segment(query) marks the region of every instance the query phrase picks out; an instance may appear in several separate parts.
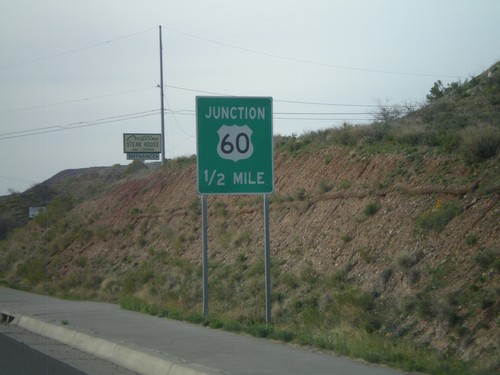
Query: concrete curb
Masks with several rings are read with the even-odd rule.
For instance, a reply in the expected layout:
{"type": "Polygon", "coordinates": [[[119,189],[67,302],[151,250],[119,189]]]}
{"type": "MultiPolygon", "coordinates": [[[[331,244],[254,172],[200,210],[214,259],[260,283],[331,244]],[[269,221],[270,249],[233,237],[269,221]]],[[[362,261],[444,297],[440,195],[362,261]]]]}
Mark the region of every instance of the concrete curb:
{"type": "Polygon", "coordinates": [[[212,369],[204,368],[195,364],[188,364],[179,360],[169,360],[152,355],[140,350],[119,344],[62,326],[45,322],[29,316],[17,315],[12,314],[15,318],[11,323],[37,334],[57,341],[96,356],[110,362],[127,369],[143,375],[156,375],[160,374],[169,375],[208,375],[221,374],[221,372],[212,369]]]}

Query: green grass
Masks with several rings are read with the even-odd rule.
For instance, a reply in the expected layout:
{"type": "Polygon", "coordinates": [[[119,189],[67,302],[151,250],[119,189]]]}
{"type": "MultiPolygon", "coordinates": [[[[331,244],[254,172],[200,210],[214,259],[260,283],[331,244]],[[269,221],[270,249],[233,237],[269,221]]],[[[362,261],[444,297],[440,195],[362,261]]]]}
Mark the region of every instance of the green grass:
{"type": "MultiPolygon", "coordinates": [[[[473,372],[473,364],[467,364],[451,356],[443,356],[428,348],[420,347],[409,341],[394,338],[391,334],[370,333],[362,330],[350,328],[342,325],[332,329],[316,329],[309,326],[304,328],[292,324],[280,322],[268,324],[258,319],[241,317],[237,319],[229,318],[212,313],[205,319],[202,314],[192,310],[186,310],[179,306],[166,306],[152,305],[136,297],[129,296],[121,299],[120,303],[123,308],[159,316],[186,321],[232,332],[249,334],[256,337],[295,343],[304,346],[312,346],[338,354],[365,360],[372,363],[384,364],[407,371],[417,371],[429,374],[443,375],[448,374],[452,375],[480,374],[480,372],[473,372]]],[[[307,313],[307,307],[301,306],[302,311],[307,313]]],[[[362,305],[366,307],[366,301],[358,302],[362,305]]],[[[311,317],[318,311],[311,311],[311,317]]],[[[312,325],[318,323],[310,321],[312,325]]]]}
{"type": "MultiPolygon", "coordinates": [[[[147,279],[151,285],[155,283],[156,277],[144,269],[131,276],[130,285],[124,288],[120,301],[121,307],[149,314],[183,320],[217,329],[248,334],[261,338],[266,338],[315,347],[342,355],[388,365],[408,371],[416,371],[439,375],[484,374],[475,370],[472,363],[466,363],[450,355],[442,355],[427,347],[416,344],[395,335],[382,324],[383,319],[374,296],[359,289],[350,283],[347,270],[336,270],[328,275],[318,274],[310,263],[305,262],[299,275],[289,272],[280,273],[278,265],[273,283],[273,302],[275,306],[272,323],[266,324],[264,320],[264,310],[262,304],[264,290],[262,282],[263,262],[250,263],[245,255],[241,254],[237,257],[237,263],[246,267],[210,263],[210,295],[209,316],[203,317],[201,313],[200,296],[193,295],[193,289],[186,297],[191,303],[181,302],[179,291],[168,290],[165,284],[159,284],[156,293],[163,297],[154,301],[140,297],[136,293],[147,279]],[[241,300],[249,302],[241,309],[241,300]]],[[[440,311],[433,307],[429,295],[423,294],[415,300],[412,309],[416,308],[423,319],[427,319],[440,311]]],[[[191,265],[177,258],[170,258],[169,263],[183,268],[184,272],[196,274],[191,265]]],[[[441,277],[448,267],[434,270],[434,277],[441,277]]],[[[490,300],[483,298],[485,306],[491,305],[490,300]]],[[[169,272],[167,277],[174,277],[173,272],[169,272]]],[[[442,315],[449,311],[443,308],[442,315]]],[[[153,257],[159,256],[153,251],[153,257]]],[[[449,314],[449,320],[455,317],[449,314]]]]}

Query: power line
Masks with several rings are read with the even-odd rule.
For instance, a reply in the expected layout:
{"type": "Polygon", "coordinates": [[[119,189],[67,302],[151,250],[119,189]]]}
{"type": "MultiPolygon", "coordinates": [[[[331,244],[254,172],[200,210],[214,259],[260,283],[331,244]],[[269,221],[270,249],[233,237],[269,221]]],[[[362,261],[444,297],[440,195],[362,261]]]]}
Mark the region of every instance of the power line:
{"type": "MultiPolygon", "coordinates": [[[[327,118],[309,117],[292,117],[274,116],[277,115],[287,115],[285,114],[294,115],[300,115],[301,113],[289,113],[284,112],[280,113],[273,113],[273,120],[299,120],[322,121],[373,121],[373,118],[341,118],[331,117],[327,118]]],[[[305,115],[333,115],[370,115],[370,113],[363,112],[355,113],[336,113],[332,112],[328,113],[303,113],[305,115]]],[[[169,114],[175,115],[188,116],[195,116],[196,114],[194,110],[182,110],[178,111],[173,111],[169,114]]],[[[185,131],[181,129],[182,132],[187,136],[193,138],[193,136],[188,135],[185,131]]],[[[175,121],[180,128],[180,126],[176,119],[175,121]]]]}
{"type": "Polygon", "coordinates": [[[98,96],[81,98],[67,101],[46,104],[27,107],[16,108],[14,109],[0,110],[0,114],[4,113],[8,113],[24,111],[29,110],[49,107],[61,105],[71,104],[86,101],[90,101],[110,97],[128,94],[131,93],[148,90],[157,87],[153,86],[148,87],[135,89],[119,92],[102,95],[98,96]]]}
{"type": "MultiPolygon", "coordinates": [[[[276,115],[371,115],[371,113],[365,112],[273,112],[273,116],[276,115]]],[[[185,110],[170,110],[170,114],[175,115],[188,115],[195,116],[195,110],[183,109],[185,110]]]]}
{"type": "MultiPolygon", "coordinates": [[[[362,107],[379,108],[381,105],[371,104],[349,104],[320,102],[304,101],[293,100],[273,99],[273,102],[283,103],[298,104],[307,105],[328,106],[351,107],[362,107]]],[[[232,94],[223,93],[189,88],[166,84],[165,86],[172,89],[204,94],[223,96],[237,96],[232,94]]],[[[396,108],[405,107],[405,105],[383,105],[383,107],[392,108],[396,108]]]]}
{"type": "MultiPolygon", "coordinates": [[[[9,139],[54,132],[76,129],[85,127],[94,126],[161,114],[161,110],[153,110],[102,118],[92,121],[82,121],[46,127],[18,131],[6,133],[0,133],[0,140],[9,139]]],[[[373,121],[373,118],[359,118],[315,117],[318,116],[364,116],[372,114],[367,112],[329,112],[296,111],[292,112],[277,112],[273,113],[273,118],[277,120],[295,120],[318,121],[373,121]],[[315,116],[313,117],[302,117],[304,116],[315,116]]],[[[93,100],[118,95],[150,89],[151,87],[130,90],[88,98],[84,98],[63,102],[55,103],[39,106],[29,107],[3,111],[1,113],[25,110],[35,108],[62,104],[66,104],[80,101],[93,100]]],[[[348,104],[317,102],[273,99],[278,102],[297,104],[344,107],[379,107],[379,105],[357,104],[348,104]]],[[[168,109],[166,113],[172,115],[174,121],[178,128],[189,138],[193,138],[191,134],[186,133],[175,117],[177,115],[182,115],[195,116],[195,111],[191,109],[185,109],[173,110],[167,100],[168,109]]],[[[217,92],[200,90],[172,85],[164,85],[168,88],[200,93],[215,95],[236,96],[217,92]]],[[[399,105],[385,106],[386,107],[403,107],[399,105]]]]}
{"type": "Polygon", "coordinates": [[[177,111],[173,111],[170,106],[168,99],[164,98],[166,99],[167,106],[172,117],[179,130],[185,135],[190,138],[194,138],[195,137],[191,135],[186,132],[185,131],[181,126],[177,120],[176,118],[176,114],[180,114],[177,112],[182,112],[185,110],[177,111]]]}
{"type": "MultiPolygon", "coordinates": [[[[81,102],[91,101],[110,97],[123,95],[157,88],[157,86],[151,86],[149,87],[139,88],[96,96],[80,98],[66,101],[45,104],[11,109],[0,110],[0,114],[18,112],[55,106],[71,104],[81,102]]],[[[273,102],[307,105],[327,106],[350,107],[360,107],[379,108],[379,105],[367,104],[346,104],[336,103],[316,102],[289,100],[284,100],[274,99],[273,102]]],[[[207,94],[225,96],[223,95],[231,96],[235,96],[222,93],[193,89],[166,84],[165,86],[169,88],[174,89],[207,94]]],[[[383,105],[383,107],[394,108],[404,107],[404,105],[383,105]]],[[[188,110],[182,110],[174,111],[169,108],[172,113],[177,113],[181,111],[190,111],[188,110]]]]}
{"type": "MultiPolygon", "coordinates": [[[[321,106],[330,106],[351,107],[374,107],[378,108],[379,106],[378,105],[368,104],[343,104],[337,103],[315,102],[299,101],[289,100],[275,100],[273,101],[278,102],[294,104],[314,105],[321,106]]],[[[401,107],[401,105],[389,105],[391,106],[386,106],[389,107],[401,107]]]]}
{"type": "Polygon", "coordinates": [[[412,76],[440,78],[463,78],[455,75],[433,74],[417,73],[413,72],[395,71],[357,67],[320,62],[282,55],[260,51],[238,46],[223,42],[218,41],[197,35],[178,30],[170,27],[165,27],[167,30],[196,39],[226,47],[249,53],[295,62],[305,64],[337,69],[383,74],[412,76]]]}
{"type": "MultiPolygon", "coordinates": [[[[157,115],[161,114],[161,110],[156,109],[154,110],[144,111],[140,112],[114,116],[106,117],[91,121],[82,121],[63,124],[4,133],[0,133],[0,140],[12,139],[55,132],[73,130],[81,128],[101,125],[157,115]]],[[[356,118],[328,118],[306,117],[282,117],[272,115],[275,120],[282,120],[337,121],[370,121],[374,119],[356,118]]],[[[274,115],[364,115],[368,114],[364,112],[346,112],[324,112],[320,113],[308,112],[279,112],[274,115]]],[[[174,115],[184,115],[195,116],[194,110],[173,110],[169,108],[168,113],[172,115],[177,126],[188,138],[193,138],[193,136],[185,132],[176,119],[174,115]]]]}
{"type": "Polygon", "coordinates": [[[300,120],[305,121],[303,120],[310,121],[373,121],[373,118],[320,118],[300,117],[273,117],[274,120],[300,120]]]}
{"type": "Polygon", "coordinates": [[[125,39],[130,38],[149,31],[153,30],[153,27],[148,29],[144,30],[105,41],[82,47],[64,51],[59,53],[54,54],[20,62],[8,65],[0,66],[0,70],[3,70],[13,68],[20,66],[29,64],[54,58],[74,53],[79,52],[83,50],[89,49],[103,45],[108,44],[125,39]]]}
{"type": "Polygon", "coordinates": [[[194,89],[186,88],[172,85],[166,84],[165,85],[165,86],[171,88],[179,90],[187,91],[192,92],[201,93],[213,95],[217,95],[224,96],[229,94],[220,93],[216,92],[206,91],[194,89]]]}
{"type": "Polygon", "coordinates": [[[105,124],[118,122],[157,115],[161,113],[159,109],[154,110],[151,110],[134,113],[123,115],[112,116],[90,121],[83,121],[52,126],[41,128],[37,128],[20,131],[5,133],[0,133],[0,140],[10,139],[55,132],[71,130],[81,128],[101,125],[105,124]]]}
{"type": "Polygon", "coordinates": [[[366,115],[370,113],[362,112],[275,112],[272,114],[277,115],[366,115]]]}
{"type": "MultiPolygon", "coordinates": [[[[396,75],[442,78],[465,78],[458,75],[433,74],[386,70],[342,65],[309,60],[251,49],[219,41],[186,32],[169,27],[163,27],[169,31],[176,33],[206,42],[241,51],[258,55],[305,64],[344,70],[358,71],[372,73],[396,75]]],[[[65,51],[58,53],[2,66],[0,66],[0,70],[9,69],[58,57],[82,51],[88,49],[108,44],[125,39],[133,37],[157,28],[149,28],[144,30],[112,39],[90,45],[65,51]]]]}

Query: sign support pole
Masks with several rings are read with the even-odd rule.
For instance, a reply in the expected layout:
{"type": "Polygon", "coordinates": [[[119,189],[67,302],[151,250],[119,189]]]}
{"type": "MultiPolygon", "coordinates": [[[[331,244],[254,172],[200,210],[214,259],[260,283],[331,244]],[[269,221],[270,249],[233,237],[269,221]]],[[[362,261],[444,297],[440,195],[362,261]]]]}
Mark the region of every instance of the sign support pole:
{"type": "Polygon", "coordinates": [[[270,235],[269,212],[269,195],[264,193],[264,216],[265,238],[265,295],[266,303],[265,301],[266,309],[266,324],[271,323],[271,284],[270,261],[271,263],[270,254],[270,235]]]}
{"type": "Polygon", "coordinates": [[[207,210],[206,195],[201,193],[202,226],[202,264],[203,286],[203,315],[206,320],[208,313],[208,241],[207,218],[207,210]]]}

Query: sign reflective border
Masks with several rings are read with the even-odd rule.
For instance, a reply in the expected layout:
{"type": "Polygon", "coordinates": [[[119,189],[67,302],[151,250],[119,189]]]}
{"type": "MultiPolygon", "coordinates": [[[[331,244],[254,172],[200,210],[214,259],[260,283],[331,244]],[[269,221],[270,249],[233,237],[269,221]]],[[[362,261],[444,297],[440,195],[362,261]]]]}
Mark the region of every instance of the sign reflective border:
{"type": "Polygon", "coordinates": [[[273,124],[272,98],[268,97],[196,97],[198,190],[202,194],[264,194],[271,193],[274,188],[273,163],[273,124]]]}

